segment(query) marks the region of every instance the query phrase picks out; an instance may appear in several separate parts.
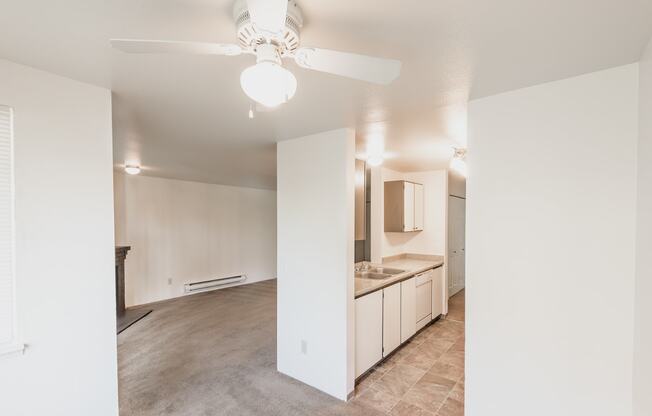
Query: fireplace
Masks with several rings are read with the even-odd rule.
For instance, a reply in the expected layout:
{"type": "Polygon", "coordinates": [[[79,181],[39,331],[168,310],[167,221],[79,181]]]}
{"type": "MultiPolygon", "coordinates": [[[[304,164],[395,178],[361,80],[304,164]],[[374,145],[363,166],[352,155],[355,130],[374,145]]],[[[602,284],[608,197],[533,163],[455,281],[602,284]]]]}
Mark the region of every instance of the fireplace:
{"type": "Polygon", "coordinates": [[[120,333],[150,313],[153,310],[140,307],[127,309],[125,306],[125,261],[127,254],[131,247],[127,246],[119,246],[115,248],[115,283],[116,303],[117,325],[117,333],[120,333]]]}

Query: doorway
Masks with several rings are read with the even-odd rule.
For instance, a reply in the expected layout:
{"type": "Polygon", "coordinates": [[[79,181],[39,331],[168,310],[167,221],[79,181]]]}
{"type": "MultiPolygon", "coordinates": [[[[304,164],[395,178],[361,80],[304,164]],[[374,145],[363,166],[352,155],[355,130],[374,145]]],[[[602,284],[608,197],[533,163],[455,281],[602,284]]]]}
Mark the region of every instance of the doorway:
{"type": "Polygon", "coordinates": [[[466,198],[456,195],[449,195],[448,200],[448,242],[447,247],[448,253],[448,289],[449,297],[451,297],[460,291],[465,288],[465,252],[466,198]]]}

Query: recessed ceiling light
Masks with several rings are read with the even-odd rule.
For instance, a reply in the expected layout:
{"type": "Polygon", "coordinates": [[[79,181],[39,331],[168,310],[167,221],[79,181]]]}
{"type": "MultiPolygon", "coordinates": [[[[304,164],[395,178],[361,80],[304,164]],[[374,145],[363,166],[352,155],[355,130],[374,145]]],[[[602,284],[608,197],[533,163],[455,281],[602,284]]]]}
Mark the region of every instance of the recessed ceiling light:
{"type": "Polygon", "coordinates": [[[141,172],[141,168],[139,166],[127,165],[124,170],[125,170],[126,173],[132,175],[136,175],[140,173],[141,172]]]}

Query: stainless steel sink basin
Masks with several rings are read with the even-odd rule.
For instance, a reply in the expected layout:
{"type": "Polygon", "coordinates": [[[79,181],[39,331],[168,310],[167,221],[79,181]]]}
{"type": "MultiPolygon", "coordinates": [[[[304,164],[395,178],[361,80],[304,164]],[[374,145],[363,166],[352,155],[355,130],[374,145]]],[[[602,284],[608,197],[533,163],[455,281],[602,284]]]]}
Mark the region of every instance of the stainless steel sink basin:
{"type": "Polygon", "coordinates": [[[360,272],[356,272],[355,275],[356,278],[373,279],[384,279],[392,276],[391,274],[385,273],[379,273],[367,271],[362,271],[360,272]]]}
{"type": "Polygon", "coordinates": [[[356,270],[355,275],[356,278],[373,279],[383,279],[388,278],[394,275],[399,274],[404,272],[404,270],[383,267],[381,266],[373,266],[369,265],[364,267],[360,270],[356,270]]]}
{"type": "Polygon", "coordinates": [[[405,272],[405,270],[396,269],[384,267],[380,266],[380,267],[373,266],[366,270],[372,273],[377,273],[393,275],[399,274],[405,272]]]}

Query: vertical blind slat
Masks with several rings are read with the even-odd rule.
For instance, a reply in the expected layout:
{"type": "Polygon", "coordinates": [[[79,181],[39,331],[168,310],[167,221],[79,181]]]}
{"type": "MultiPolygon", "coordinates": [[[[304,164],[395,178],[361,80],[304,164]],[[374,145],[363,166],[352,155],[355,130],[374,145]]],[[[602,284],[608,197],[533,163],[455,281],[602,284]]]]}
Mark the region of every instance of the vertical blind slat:
{"type": "Polygon", "coordinates": [[[13,343],[15,339],[15,318],[14,313],[15,309],[14,298],[14,269],[13,265],[14,257],[14,219],[13,165],[13,136],[13,116],[11,107],[0,105],[0,345],[13,343]]]}

